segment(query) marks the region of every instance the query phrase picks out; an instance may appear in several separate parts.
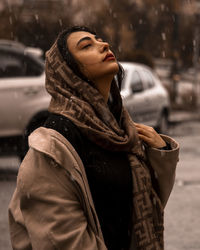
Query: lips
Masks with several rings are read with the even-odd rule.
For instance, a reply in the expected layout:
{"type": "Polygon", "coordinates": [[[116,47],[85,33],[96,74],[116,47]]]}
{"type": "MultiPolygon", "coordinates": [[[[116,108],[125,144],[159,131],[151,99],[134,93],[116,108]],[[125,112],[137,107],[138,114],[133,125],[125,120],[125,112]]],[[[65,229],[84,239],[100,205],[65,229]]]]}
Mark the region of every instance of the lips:
{"type": "Polygon", "coordinates": [[[111,53],[109,53],[111,52],[107,53],[104,59],[103,60],[103,61],[114,60],[115,60],[115,56],[111,53]]]}

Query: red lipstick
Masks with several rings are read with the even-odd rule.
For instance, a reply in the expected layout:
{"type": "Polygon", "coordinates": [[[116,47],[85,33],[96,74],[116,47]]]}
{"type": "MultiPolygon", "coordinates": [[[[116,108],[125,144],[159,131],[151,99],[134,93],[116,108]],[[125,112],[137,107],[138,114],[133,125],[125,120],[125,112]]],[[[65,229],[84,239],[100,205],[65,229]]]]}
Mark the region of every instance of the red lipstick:
{"type": "Polygon", "coordinates": [[[108,52],[103,60],[104,61],[115,60],[115,56],[110,52],[108,52]]]}

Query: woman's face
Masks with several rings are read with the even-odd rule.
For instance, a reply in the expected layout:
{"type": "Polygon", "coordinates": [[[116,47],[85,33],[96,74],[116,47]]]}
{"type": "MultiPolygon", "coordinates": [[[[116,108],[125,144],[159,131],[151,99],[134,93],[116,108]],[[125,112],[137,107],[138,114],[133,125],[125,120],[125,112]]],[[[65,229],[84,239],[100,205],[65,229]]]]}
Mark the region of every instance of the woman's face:
{"type": "Polygon", "coordinates": [[[81,71],[89,80],[94,81],[103,78],[107,76],[113,76],[118,73],[119,67],[117,61],[114,55],[109,48],[109,44],[96,36],[88,32],[82,31],[77,31],[79,32],[74,32],[70,34],[67,40],[67,44],[68,48],[72,55],[78,63],[81,71]]]}

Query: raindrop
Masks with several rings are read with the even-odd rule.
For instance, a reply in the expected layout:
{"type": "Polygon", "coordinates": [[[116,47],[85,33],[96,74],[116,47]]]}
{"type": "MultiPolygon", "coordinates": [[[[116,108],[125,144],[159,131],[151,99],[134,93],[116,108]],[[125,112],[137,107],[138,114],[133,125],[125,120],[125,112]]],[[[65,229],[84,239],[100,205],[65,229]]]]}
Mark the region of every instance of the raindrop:
{"type": "Polygon", "coordinates": [[[165,58],[166,56],[166,55],[165,51],[162,51],[162,57],[165,58]]]}
{"type": "Polygon", "coordinates": [[[162,4],[161,4],[160,8],[161,6],[161,11],[164,11],[165,10],[165,6],[166,5],[162,4]]]}
{"type": "Polygon", "coordinates": [[[52,159],[51,158],[51,162],[50,162],[53,167],[58,167],[58,164],[52,159]]]}
{"type": "Polygon", "coordinates": [[[117,14],[115,12],[113,15],[113,18],[117,18],[117,14]]]}
{"type": "Polygon", "coordinates": [[[27,198],[30,199],[30,193],[27,193],[27,198]]]}
{"type": "Polygon", "coordinates": [[[39,18],[38,14],[35,14],[34,16],[36,20],[36,22],[39,22],[39,18]]]}
{"type": "Polygon", "coordinates": [[[74,177],[71,175],[70,174],[70,178],[73,182],[74,181],[74,177]]]}
{"type": "Polygon", "coordinates": [[[130,29],[133,30],[134,26],[133,28],[133,24],[129,24],[130,29]]]}
{"type": "Polygon", "coordinates": [[[9,22],[12,26],[13,22],[12,17],[10,15],[9,20],[9,22]]]}
{"type": "Polygon", "coordinates": [[[59,19],[59,25],[62,27],[63,26],[62,19],[59,19]]]}
{"type": "Polygon", "coordinates": [[[177,185],[181,187],[182,186],[184,185],[184,181],[182,180],[177,180],[177,185]]]}
{"type": "Polygon", "coordinates": [[[166,153],[163,149],[161,152],[161,157],[164,157],[166,153]]]}
{"type": "Polygon", "coordinates": [[[196,40],[193,40],[193,46],[196,46],[196,40]]]}
{"type": "Polygon", "coordinates": [[[15,13],[15,20],[18,20],[19,18],[15,13]]]}
{"type": "Polygon", "coordinates": [[[164,33],[161,34],[163,41],[167,40],[166,39],[166,34],[164,33]]]}

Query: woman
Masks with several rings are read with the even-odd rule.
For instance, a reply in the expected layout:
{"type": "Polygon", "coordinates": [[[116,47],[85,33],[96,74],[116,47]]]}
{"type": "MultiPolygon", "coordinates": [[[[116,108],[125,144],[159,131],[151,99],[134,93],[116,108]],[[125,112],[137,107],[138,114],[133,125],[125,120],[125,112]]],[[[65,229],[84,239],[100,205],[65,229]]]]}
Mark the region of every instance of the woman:
{"type": "Polygon", "coordinates": [[[30,149],[20,167],[16,189],[9,207],[10,232],[13,249],[35,249],[39,250],[62,249],[110,249],[135,249],[139,250],[152,249],[158,250],[163,249],[163,211],[174,183],[175,170],[178,158],[178,144],[169,137],[157,134],[154,129],[144,125],[133,123],[123,106],[119,90],[122,79],[122,70],[108,44],[87,27],[72,27],[59,35],[57,40],[46,55],[46,88],[52,97],[49,108],[50,114],[44,125],[33,132],[29,138],[30,149]]]}

